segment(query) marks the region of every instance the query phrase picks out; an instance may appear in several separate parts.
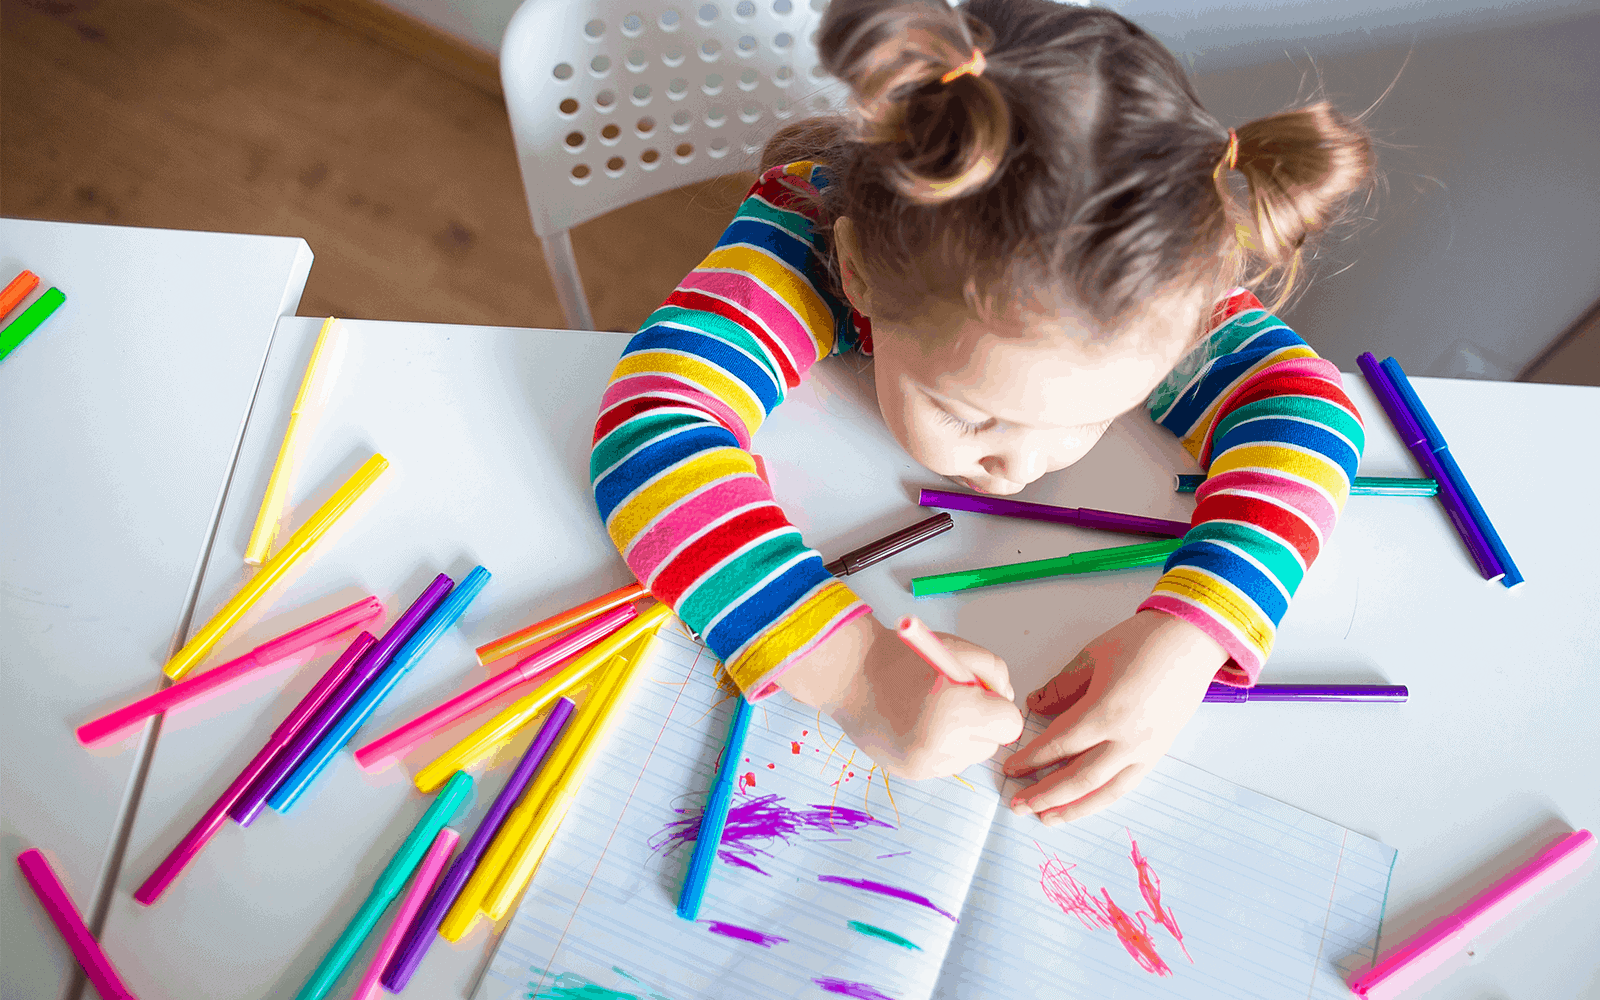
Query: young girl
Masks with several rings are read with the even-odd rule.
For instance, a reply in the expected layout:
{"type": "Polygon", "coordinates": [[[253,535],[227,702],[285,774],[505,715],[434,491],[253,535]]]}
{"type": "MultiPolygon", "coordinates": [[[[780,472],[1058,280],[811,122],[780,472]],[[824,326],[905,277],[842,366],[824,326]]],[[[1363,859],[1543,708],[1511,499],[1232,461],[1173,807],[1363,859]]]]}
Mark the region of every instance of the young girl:
{"type": "Polygon", "coordinates": [[[767,143],[761,175],[717,246],[630,341],[603,397],[590,469],[596,498],[611,537],[640,581],[703,638],[751,700],[779,689],[826,712],[887,771],[916,778],[955,773],[1020,737],[1022,723],[1003,661],[982,648],[947,635],[952,651],[992,689],[949,684],[899,641],[800,538],[753,469],[751,436],[818,359],[854,350],[873,357],[880,412],[902,446],[929,469],[981,493],[1008,494],[1081,458],[1117,417],[1142,403],[1208,470],[1190,529],[1149,598],[1026,700],[1055,723],[1004,763],[1015,777],[1068,761],[1017,795],[1010,806],[1056,823],[1088,815],[1128,792],[1165,752],[1212,680],[1254,684],[1290,598],[1336,522],[1365,442],[1335,365],[1320,359],[1247,289],[1274,278],[1288,296],[1307,235],[1325,227],[1370,174],[1370,149],[1361,127],[1323,102],[1228,129],[1207,114],[1172,54],[1114,12],[1037,0],[973,0],[953,10],[941,0],[832,0],[818,37],[824,67],[852,88],[853,114],[794,122],[767,143]]]}

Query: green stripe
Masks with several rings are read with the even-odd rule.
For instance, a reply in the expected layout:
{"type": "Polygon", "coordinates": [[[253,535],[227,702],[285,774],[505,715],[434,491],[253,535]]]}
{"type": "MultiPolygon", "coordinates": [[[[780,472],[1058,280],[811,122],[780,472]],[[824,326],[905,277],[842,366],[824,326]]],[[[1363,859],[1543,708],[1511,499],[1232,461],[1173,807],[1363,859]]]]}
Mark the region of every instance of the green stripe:
{"type": "Polygon", "coordinates": [[[743,553],[694,588],[681,602],[677,612],[680,618],[698,633],[705,634],[706,626],[716,614],[752,594],[755,584],[780,565],[806,550],[797,530],[792,528],[779,536],[770,539],[743,553]]]}
{"type": "Polygon", "coordinates": [[[664,435],[674,429],[688,425],[708,423],[707,417],[699,414],[669,412],[661,414],[648,414],[631,418],[619,425],[596,446],[591,455],[590,474],[592,484],[602,472],[618,462],[626,455],[653,439],[664,435]]]}
{"type": "Polygon", "coordinates": [[[884,940],[902,947],[915,950],[922,950],[919,946],[907,939],[887,930],[861,922],[852,920],[848,922],[848,926],[859,933],[884,940]]]}
{"type": "Polygon", "coordinates": [[[781,374],[766,348],[742,326],[728,318],[708,311],[673,305],[660,307],[652,313],[641,330],[645,330],[659,322],[670,323],[700,334],[722,340],[752,356],[763,369],[767,371],[775,386],[778,403],[783,401],[786,387],[781,374]]]}
{"type": "Polygon", "coordinates": [[[776,208],[754,196],[743,202],[734,220],[741,218],[752,218],[770,222],[780,227],[807,244],[812,242],[813,223],[800,212],[776,208]]]}
{"type": "Polygon", "coordinates": [[[1322,426],[1348,439],[1358,454],[1364,449],[1364,431],[1360,424],[1346,409],[1324,399],[1301,396],[1279,396],[1254,401],[1231,412],[1214,427],[1213,438],[1219,440],[1236,425],[1250,419],[1269,417],[1296,417],[1322,426]]]}
{"type": "Polygon", "coordinates": [[[1203,540],[1231,543],[1260,562],[1291,596],[1295,593],[1303,577],[1303,572],[1291,548],[1276,536],[1259,527],[1232,522],[1207,521],[1190,529],[1183,540],[1188,544],[1203,540]]]}

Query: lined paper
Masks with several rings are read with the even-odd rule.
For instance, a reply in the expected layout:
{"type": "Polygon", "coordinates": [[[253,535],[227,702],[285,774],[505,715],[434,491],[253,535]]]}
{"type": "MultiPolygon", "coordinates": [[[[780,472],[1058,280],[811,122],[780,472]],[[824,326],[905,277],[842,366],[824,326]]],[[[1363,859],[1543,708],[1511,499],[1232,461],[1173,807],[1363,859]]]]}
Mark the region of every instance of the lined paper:
{"type": "Polygon", "coordinates": [[[1370,959],[1393,850],[1168,757],[1134,792],[1096,818],[1053,829],[996,807],[1006,787],[994,761],[975,765],[958,778],[890,782],[829,721],[782,694],[757,705],[728,827],[697,923],[674,915],[700,810],[716,770],[733,705],[711,653],[673,624],[664,628],[648,669],[503,936],[475,1000],[778,998],[992,996],[1002,984],[1008,994],[1074,997],[1330,997],[1343,995],[1340,969],[1370,959]],[[1095,894],[1103,888],[1129,916],[1149,910],[1130,859],[1130,833],[1161,886],[1161,903],[1174,914],[1192,965],[1166,929],[1145,917],[1153,947],[1172,975],[1145,972],[1112,931],[1088,929],[1041,888],[1041,873],[1067,872],[1095,894]]]}

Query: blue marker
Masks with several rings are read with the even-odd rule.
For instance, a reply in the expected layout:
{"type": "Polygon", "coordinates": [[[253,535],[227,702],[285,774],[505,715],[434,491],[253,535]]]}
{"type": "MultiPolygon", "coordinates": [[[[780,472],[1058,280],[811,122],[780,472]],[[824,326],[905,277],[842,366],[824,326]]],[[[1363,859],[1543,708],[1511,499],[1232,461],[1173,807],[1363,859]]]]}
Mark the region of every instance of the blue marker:
{"type": "Polygon", "coordinates": [[[693,922],[697,917],[728,816],[739,762],[753,716],[753,704],[741,694],[731,722],[722,761],[703,810],[694,849],[677,909],[677,916],[693,922]]]}
{"type": "Polygon", "coordinates": [[[409,671],[464,613],[467,607],[489,581],[491,574],[481,565],[476,567],[449,594],[400,650],[380,675],[368,685],[359,698],[269,799],[272,808],[282,813],[290,808],[315,778],[373,713],[379,704],[409,671]]]}

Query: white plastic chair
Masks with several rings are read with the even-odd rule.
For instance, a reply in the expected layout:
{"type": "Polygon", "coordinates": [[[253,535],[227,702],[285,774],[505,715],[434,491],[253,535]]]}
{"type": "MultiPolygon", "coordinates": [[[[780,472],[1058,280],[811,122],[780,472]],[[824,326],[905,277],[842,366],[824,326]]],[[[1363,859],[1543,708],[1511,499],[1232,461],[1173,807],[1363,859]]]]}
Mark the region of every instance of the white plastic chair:
{"type": "Polygon", "coordinates": [[[504,92],[533,224],[570,329],[595,328],[568,237],[571,227],[622,206],[666,190],[755,167],[761,145],[787,118],[840,107],[845,89],[818,67],[814,36],[827,0],[712,0],[671,3],[660,0],[525,0],[509,24],[499,56],[504,92]]]}

